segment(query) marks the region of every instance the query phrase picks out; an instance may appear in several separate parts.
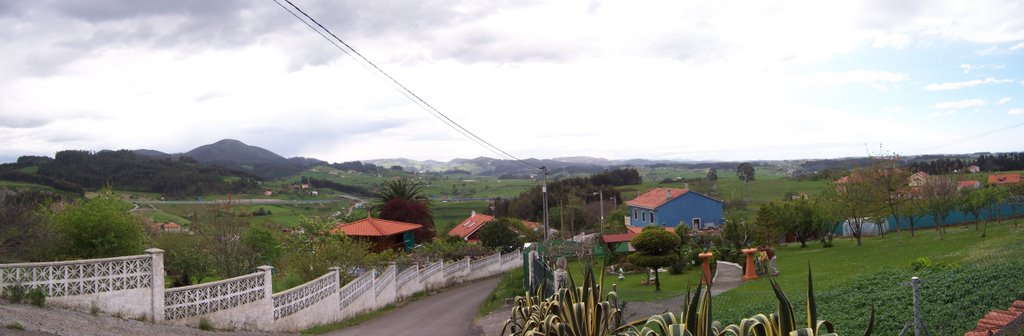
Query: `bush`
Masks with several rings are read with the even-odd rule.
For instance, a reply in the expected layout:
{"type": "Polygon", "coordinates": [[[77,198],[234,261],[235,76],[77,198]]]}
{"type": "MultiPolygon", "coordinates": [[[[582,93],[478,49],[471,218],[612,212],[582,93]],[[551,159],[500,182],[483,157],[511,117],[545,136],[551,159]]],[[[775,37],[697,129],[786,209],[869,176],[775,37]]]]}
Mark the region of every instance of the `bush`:
{"type": "Polygon", "coordinates": [[[47,295],[45,290],[41,287],[36,287],[27,293],[27,297],[30,303],[38,307],[44,307],[47,295]]]}
{"type": "Polygon", "coordinates": [[[27,292],[27,288],[19,283],[15,283],[17,284],[10,285],[3,288],[2,297],[12,303],[21,303],[25,299],[27,292]]]}
{"type": "Polygon", "coordinates": [[[201,318],[199,322],[199,328],[200,330],[209,331],[213,330],[213,326],[209,320],[205,318],[201,318]]]}
{"type": "Polygon", "coordinates": [[[6,323],[5,328],[13,330],[24,330],[24,326],[22,325],[18,322],[13,322],[8,324],[7,325],[6,323]]]}

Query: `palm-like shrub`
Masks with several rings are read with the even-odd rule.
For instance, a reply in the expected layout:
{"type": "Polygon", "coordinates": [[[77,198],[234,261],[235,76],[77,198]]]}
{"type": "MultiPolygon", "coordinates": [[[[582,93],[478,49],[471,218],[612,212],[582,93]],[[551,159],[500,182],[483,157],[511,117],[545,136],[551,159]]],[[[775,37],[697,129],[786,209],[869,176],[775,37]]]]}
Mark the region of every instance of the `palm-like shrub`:
{"type": "MultiPolygon", "coordinates": [[[[767,315],[758,314],[734,324],[723,327],[721,323],[712,319],[711,287],[700,283],[694,296],[687,292],[688,301],[679,314],[669,312],[619,326],[621,313],[617,306],[617,296],[613,290],[605,298],[600,295],[602,285],[594,283],[593,271],[587,268],[583,286],[576,287],[570,275],[570,288],[563,288],[549,298],[542,298],[540,294],[516,298],[511,317],[502,329],[502,336],[508,329],[511,335],[596,336],[608,335],[629,336],[836,336],[832,322],[817,319],[810,267],[808,271],[808,297],[807,306],[808,318],[806,327],[797,325],[792,304],[775,281],[769,280],[778,301],[778,312],[767,315]]],[[[865,336],[871,335],[874,319],[873,306],[865,336]]]]}

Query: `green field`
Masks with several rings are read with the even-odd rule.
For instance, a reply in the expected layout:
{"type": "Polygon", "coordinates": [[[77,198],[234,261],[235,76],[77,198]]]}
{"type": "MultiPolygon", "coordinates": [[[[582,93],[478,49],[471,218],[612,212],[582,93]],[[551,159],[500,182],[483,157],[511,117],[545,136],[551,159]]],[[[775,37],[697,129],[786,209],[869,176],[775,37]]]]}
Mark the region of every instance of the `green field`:
{"type": "Polygon", "coordinates": [[[435,201],[431,208],[435,226],[435,230],[439,236],[445,236],[450,229],[470,216],[472,211],[480,213],[484,211],[488,206],[488,201],[443,202],[435,201]]]}

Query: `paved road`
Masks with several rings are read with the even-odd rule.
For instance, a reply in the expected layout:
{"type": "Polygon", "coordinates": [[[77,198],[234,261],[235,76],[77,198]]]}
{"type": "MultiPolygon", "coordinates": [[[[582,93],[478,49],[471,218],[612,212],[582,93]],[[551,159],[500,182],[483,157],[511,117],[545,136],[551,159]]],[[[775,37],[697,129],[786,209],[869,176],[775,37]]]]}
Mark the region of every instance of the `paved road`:
{"type": "Polygon", "coordinates": [[[490,292],[497,286],[500,278],[496,277],[450,289],[444,292],[420,299],[376,318],[353,327],[340,330],[326,334],[331,336],[380,335],[423,335],[472,336],[480,335],[480,331],[472,325],[472,321],[477,314],[479,306],[490,292]]]}

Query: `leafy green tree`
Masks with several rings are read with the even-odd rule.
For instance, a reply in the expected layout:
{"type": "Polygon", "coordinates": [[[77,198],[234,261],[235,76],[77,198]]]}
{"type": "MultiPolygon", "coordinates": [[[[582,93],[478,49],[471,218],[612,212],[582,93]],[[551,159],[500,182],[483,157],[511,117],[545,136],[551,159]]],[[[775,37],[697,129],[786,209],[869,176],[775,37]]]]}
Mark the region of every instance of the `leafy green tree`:
{"type": "Polygon", "coordinates": [[[856,246],[862,246],[861,241],[865,224],[874,219],[877,223],[881,223],[880,219],[885,217],[885,206],[883,202],[886,191],[869,178],[869,172],[865,169],[855,169],[847,176],[834,183],[825,193],[824,197],[834,205],[835,214],[840,218],[845,221],[856,241],[856,246]]]}
{"type": "Polygon", "coordinates": [[[738,178],[744,182],[745,191],[744,194],[744,201],[749,200],[749,181],[755,180],[755,169],[750,163],[744,162],[737,166],[736,170],[738,178]]]}
{"type": "Polygon", "coordinates": [[[165,251],[164,262],[167,275],[172,277],[173,287],[186,286],[202,282],[204,278],[211,276],[215,273],[212,263],[211,254],[207,249],[210,245],[207,241],[208,237],[197,235],[166,233],[158,233],[153,238],[155,246],[165,251]]]}
{"type": "Polygon", "coordinates": [[[911,237],[914,237],[914,233],[915,223],[929,213],[928,200],[924,198],[918,192],[912,192],[908,200],[905,201],[899,212],[899,216],[906,220],[909,227],[911,237]]]}
{"type": "Polygon", "coordinates": [[[654,226],[646,228],[630,242],[636,250],[636,252],[628,256],[628,260],[632,263],[639,266],[651,268],[655,270],[655,285],[656,291],[660,291],[660,278],[657,271],[658,268],[669,266],[676,262],[679,257],[677,251],[680,245],[680,238],[676,235],[668,232],[663,229],[654,226]]]}
{"type": "Polygon", "coordinates": [[[54,201],[58,201],[59,197],[50,193],[37,191],[23,191],[12,195],[2,196],[5,190],[0,190],[0,263],[9,262],[42,261],[50,260],[55,252],[53,248],[59,240],[59,236],[54,232],[53,224],[50,218],[52,214],[50,206],[54,201]]]}
{"type": "Polygon", "coordinates": [[[512,251],[521,246],[522,246],[522,240],[517,232],[513,228],[521,226],[521,222],[515,219],[504,217],[489,222],[476,232],[479,237],[482,245],[494,249],[498,249],[505,253],[512,251]]]}
{"type": "Polygon", "coordinates": [[[343,283],[353,278],[351,271],[364,268],[369,265],[368,255],[369,243],[354,240],[340,232],[330,232],[334,222],[322,217],[303,217],[300,221],[298,229],[286,237],[283,262],[286,271],[300,276],[305,282],[316,278],[327,272],[328,268],[336,266],[340,267],[343,283]]]}
{"type": "Polygon", "coordinates": [[[252,224],[242,233],[241,240],[242,244],[249,252],[246,259],[246,263],[249,268],[253,268],[264,265],[271,265],[276,264],[281,254],[281,249],[280,244],[274,231],[264,227],[252,224]]]}
{"type": "Polygon", "coordinates": [[[706,179],[710,181],[717,181],[718,179],[717,169],[715,168],[709,168],[706,175],[706,179]]]}
{"type": "MultiPolygon", "coordinates": [[[[908,201],[907,193],[906,182],[910,175],[910,171],[899,168],[899,155],[894,155],[872,158],[872,164],[865,169],[865,177],[881,189],[882,203],[890,216],[896,220],[895,228],[897,232],[899,229],[899,216],[900,210],[904,203],[908,201]]],[[[880,230],[880,235],[884,236],[884,230],[880,230]]]]}
{"type": "Polygon", "coordinates": [[[958,203],[957,182],[948,176],[932,176],[928,180],[922,187],[922,195],[927,201],[929,211],[935,221],[936,230],[940,235],[940,239],[944,238],[945,228],[945,221],[949,214],[956,208],[958,203]]]}
{"type": "Polygon", "coordinates": [[[146,238],[143,227],[140,220],[130,215],[126,210],[126,203],[113,198],[100,197],[93,199],[83,200],[68,206],[56,214],[54,221],[58,232],[64,239],[66,256],[73,258],[101,258],[139,254],[143,251],[146,238]]]}
{"type": "Polygon", "coordinates": [[[736,251],[749,246],[753,243],[756,230],[755,222],[750,213],[744,209],[726,210],[725,217],[725,223],[722,229],[723,239],[732,244],[736,251]]]}
{"type": "Polygon", "coordinates": [[[675,233],[680,239],[680,246],[684,247],[689,245],[691,241],[690,232],[690,228],[688,224],[684,222],[679,224],[675,229],[675,233]]]}

